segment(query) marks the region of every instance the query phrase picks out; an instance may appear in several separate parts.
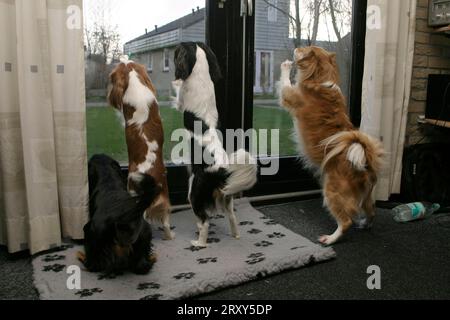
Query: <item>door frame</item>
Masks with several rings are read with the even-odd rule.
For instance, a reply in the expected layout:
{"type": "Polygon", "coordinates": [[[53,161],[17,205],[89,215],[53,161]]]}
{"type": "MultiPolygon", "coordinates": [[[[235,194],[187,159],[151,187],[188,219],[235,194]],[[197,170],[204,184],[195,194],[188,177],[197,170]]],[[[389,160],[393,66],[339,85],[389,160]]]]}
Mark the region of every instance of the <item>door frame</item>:
{"type": "MultiPolygon", "coordinates": [[[[244,44],[244,20],[241,16],[241,1],[206,0],[206,42],[216,54],[224,77],[215,85],[217,105],[219,113],[219,120],[223,128],[248,130],[253,127],[253,105],[255,70],[255,15],[246,17],[245,21],[246,39],[244,44]],[[240,118],[244,115],[244,121],[240,118]]],[[[252,190],[245,192],[243,196],[256,197],[277,194],[289,193],[314,192],[320,189],[320,185],[312,174],[302,168],[301,163],[297,157],[279,157],[280,171],[276,176],[259,176],[258,183],[252,190]]],[[[364,69],[364,54],[366,23],[367,0],[353,0],[353,19],[352,24],[353,46],[352,69],[351,74],[350,116],[355,126],[359,126],[361,111],[362,80],[364,69]]],[[[168,178],[171,200],[173,205],[187,204],[188,184],[188,175],[186,167],[168,164],[168,178]]],[[[253,8],[255,8],[255,0],[253,0],[253,8]]]]}

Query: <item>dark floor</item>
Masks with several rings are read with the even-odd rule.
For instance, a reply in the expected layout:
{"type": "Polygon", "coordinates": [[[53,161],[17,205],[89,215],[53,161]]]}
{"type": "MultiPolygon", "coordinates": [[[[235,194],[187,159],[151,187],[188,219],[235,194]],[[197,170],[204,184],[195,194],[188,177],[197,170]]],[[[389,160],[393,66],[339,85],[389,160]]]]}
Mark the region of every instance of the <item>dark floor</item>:
{"type": "MultiPolygon", "coordinates": [[[[285,273],[200,297],[200,299],[217,299],[221,300],[232,299],[265,299],[269,300],[276,299],[450,299],[450,215],[443,214],[433,216],[427,220],[405,224],[399,224],[393,221],[390,211],[380,209],[373,229],[369,231],[351,230],[342,242],[334,246],[338,258],[328,262],[285,273]],[[366,285],[368,276],[367,269],[371,264],[381,267],[381,290],[370,291],[366,285]]],[[[319,235],[332,232],[335,226],[333,221],[321,206],[320,199],[261,208],[264,213],[295,232],[315,241],[319,235]]],[[[29,257],[8,258],[3,247],[0,251],[0,299],[38,299],[32,284],[32,271],[29,257]]]]}

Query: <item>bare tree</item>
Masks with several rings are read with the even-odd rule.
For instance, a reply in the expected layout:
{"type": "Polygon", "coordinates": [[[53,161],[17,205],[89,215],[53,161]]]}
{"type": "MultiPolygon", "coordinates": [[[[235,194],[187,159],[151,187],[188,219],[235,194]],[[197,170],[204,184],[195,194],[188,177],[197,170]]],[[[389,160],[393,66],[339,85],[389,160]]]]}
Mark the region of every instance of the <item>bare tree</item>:
{"type": "Polygon", "coordinates": [[[85,24],[85,45],[87,52],[89,58],[93,55],[100,55],[104,60],[105,64],[111,61],[118,59],[122,53],[120,47],[120,37],[117,25],[113,25],[109,19],[112,11],[111,2],[103,0],[99,0],[90,3],[91,6],[86,15],[85,19],[88,23],[85,24]]]}
{"type": "Polygon", "coordinates": [[[104,89],[107,85],[108,75],[111,70],[110,63],[118,60],[122,53],[122,49],[120,41],[120,36],[118,30],[118,26],[113,24],[110,18],[112,15],[114,1],[104,0],[97,0],[95,1],[90,1],[85,10],[85,25],[84,34],[85,46],[87,58],[86,62],[89,66],[86,73],[89,85],[89,89],[104,89]]]}
{"type": "Polygon", "coordinates": [[[319,26],[321,22],[325,22],[331,20],[335,36],[340,43],[344,29],[349,27],[351,23],[352,9],[352,0],[287,0],[289,4],[289,10],[279,5],[274,5],[273,1],[267,0],[261,0],[268,6],[274,8],[289,18],[290,24],[294,34],[293,42],[295,47],[301,46],[305,40],[303,34],[307,35],[307,45],[314,45],[317,41],[319,33],[319,26]],[[291,1],[294,5],[292,11],[290,8],[291,1]],[[307,22],[305,26],[305,19],[307,22]]]}

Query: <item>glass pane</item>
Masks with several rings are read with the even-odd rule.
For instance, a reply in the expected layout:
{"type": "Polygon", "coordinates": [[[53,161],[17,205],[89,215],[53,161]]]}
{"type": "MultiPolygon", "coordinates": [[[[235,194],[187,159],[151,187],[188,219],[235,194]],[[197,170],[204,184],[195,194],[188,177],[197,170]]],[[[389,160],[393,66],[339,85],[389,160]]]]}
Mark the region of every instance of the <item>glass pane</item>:
{"type": "MultiPolygon", "coordinates": [[[[280,76],[280,64],[287,59],[292,60],[294,47],[314,45],[322,47],[331,52],[336,52],[341,76],[341,89],[348,101],[349,93],[352,45],[351,32],[352,10],[352,0],[256,0],[255,15],[255,55],[254,100],[254,117],[253,121],[255,129],[280,129],[280,156],[290,156],[297,155],[296,144],[292,136],[293,130],[293,123],[290,116],[284,109],[280,107],[276,95],[276,84],[280,76]]],[[[269,145],[269,155],[271,150],[269,145]]],[[[261,156],[265,155],[260,152],[261,156]]]]}
{"type": "Polygon", "coordinates": [[[173,60],[175,47],[182,41],[205,41],[205,0],[173,0],[157,1],[139,0],[98,0],[94,1],[84,0],[86,83],[88,156],[100,153],[108,154],[126,166],[128,162],[128,157],[122,120],[108,104],[106,99],[109,74],[122,55],[126,54],[133,60],[146,66],[149,75],[157,90],[160,109],[165,134],[164,157],[167,162],[171,162],[171,151],[176,142],[171,142],[171,135],[174,130],[183,127],[182,114],[170,108],[171,83],[174,79],[174,71],[173,60]]]}

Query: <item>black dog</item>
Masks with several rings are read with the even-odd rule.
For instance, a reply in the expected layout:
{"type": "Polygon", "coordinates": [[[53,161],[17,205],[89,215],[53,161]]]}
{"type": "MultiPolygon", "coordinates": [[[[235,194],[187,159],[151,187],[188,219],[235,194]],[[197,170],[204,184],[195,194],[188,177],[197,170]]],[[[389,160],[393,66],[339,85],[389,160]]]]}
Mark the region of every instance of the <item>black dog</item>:
{"type": "Polygon", "coordinates": [[[147,274],[152,266],[154,261],[150,258],[152,233],[150,225],[144,220],[144,212],[153,202],[161,191],[161,187],[156,185],[155,181],[151,176],[142,175],[137,187],[137,196],[132,196],[127,192],[126,178],[122,173],[119,164],[114,160],[104,155],[96,155],[89,161],[90,211],[90,221],[84,226],[85,244],[85,255],[79,253],[79,258],[90,272],[102,272],[108,275],[120,274],[127,270],[131,271],[137,274],[147,274]]]}

